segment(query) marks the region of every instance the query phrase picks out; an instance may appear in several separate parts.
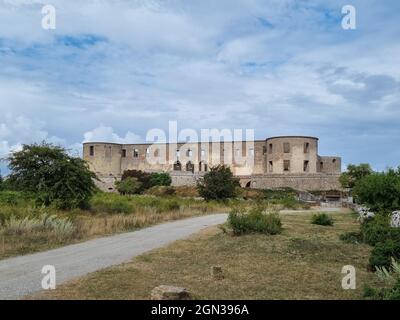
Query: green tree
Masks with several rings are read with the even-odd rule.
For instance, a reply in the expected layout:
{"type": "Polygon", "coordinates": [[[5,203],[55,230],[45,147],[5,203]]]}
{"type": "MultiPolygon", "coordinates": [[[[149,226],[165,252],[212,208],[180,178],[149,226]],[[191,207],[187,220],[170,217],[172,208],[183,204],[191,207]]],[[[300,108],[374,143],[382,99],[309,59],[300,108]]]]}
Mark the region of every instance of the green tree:
{"type": "Polygon", "coordinates": [[[220,165],[210,168],[210,171],[206,173],[202,179],[198,182],[197,186],[199,194],[206,200],[217,199],[222,199],[233,198],[237,196],[238,187],[240,187],[239,180],[233,176],[233,174],[229,167],[223,165],[220,165]]]}
{"type": "Polygon", "coordinates": [[[170,175],[167,173],[152,173],[150,176],[150,182],[151,186],[170,186],[172,182],[170,175]]]}
{"type": "Polygon", "coordinates": [[[136,178],[141,184],[141,185],[139,193],[140,193],[152,187],[151,180],[151,175],[150,173],[139,170],[125,170],[122,175],[121,179],[122,181],[128,178],[129,177],[136,178]]]}
{"type": "Polygon", "coordinates": [[[23,145],[22,150],[17,152],[12,153],[8,159],[11,172],[9,178],[11,185],[15,186],[18,190],[32,193],[35,197],[38,204],[49,205],[54,205],[58,208],[63,209],[75,208],[77,207],[84,208],[88,207],[90,199],[96,189],[93,179],[97,177],[90,171],[85,161],[79,158],[69,156],[67,152],[64,148],[43,142],[41,144],[23,145]]]}
{"type": "Polygon", "coordinates": [[[4,187],[4,182],[2,177],[0,173],[0,191],[2,191],[4,187]]]}
{"type": "Polygon", "coordinates": [[[375,173],[368,175],[356,182],[353,192],[358,203],[364,204],[370,207],[374,211],[381,211],[388,212],[400,209],[400,169],[390,169],[385,172],[375,173]]]}
{"type": "Polygon", "coordinates": [[[357,165],[349,164],[347,168],[347,171],[343,173],[342,174],[339,179],[340,182],[343,188],[353,188],[356,183],[364,177],[369,175],[373,173],[373,171],[370,165],[366,163],[364,163],[357,165]]]}
{"type": "Polygon", "coordinates": [[[119,193],[125,195],[130,195],[139,193],[141,189],[142,185],[142,183],[136,178],[132,177],[128,177],[123,180],[116,182],[116,187],[119,193]]]}

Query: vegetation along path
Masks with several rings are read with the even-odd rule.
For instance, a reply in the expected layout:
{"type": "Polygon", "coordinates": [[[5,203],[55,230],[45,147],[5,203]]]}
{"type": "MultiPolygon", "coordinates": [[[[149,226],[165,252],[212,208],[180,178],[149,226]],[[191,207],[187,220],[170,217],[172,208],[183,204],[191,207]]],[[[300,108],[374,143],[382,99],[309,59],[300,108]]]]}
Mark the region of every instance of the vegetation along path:
{"type": "Polygon", "coordinates": [[[215,214],[171,222],[158,225],[137,231],[93,240],[48,251],[4,260],[0,262],[0,299],[17,299],[32,293],[42,290],[42,279],[46,276],[42,272],[43,265],[54,265],[56,272],[56,283],[60,284],[66,281],[106,267],[119,264],[128,261],[134,257],[148,251],[187,237],[207,227],[224,223],[227,218],[227,214],[215,214]]]}

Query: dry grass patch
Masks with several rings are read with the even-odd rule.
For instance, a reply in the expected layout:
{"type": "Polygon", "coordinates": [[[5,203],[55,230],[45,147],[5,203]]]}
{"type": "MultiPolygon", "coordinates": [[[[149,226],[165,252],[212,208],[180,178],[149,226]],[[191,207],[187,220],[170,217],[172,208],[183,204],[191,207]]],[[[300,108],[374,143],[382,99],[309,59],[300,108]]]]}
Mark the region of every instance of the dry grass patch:
{"type": "Polygon", "coordinates": [[[282,234],[271,236],[254,234],[234,237],[224,233],[218,228],[212,228],[188,239],[138,257],[129,263],[99,271],[61,286],[57,290],[37,295],[32,298],[57,299],[148,299],[151,290],[158,285],[167,284],[186,287],[199,299],[357,299],[362,297],[362,286],[367,283],[372,284],[377,278],[366,271],[370,247],[362,244],[348,244],[339,240],[339,235],[345,232],[358,230],[359,226],[354,217],[347,213],[334,214],[335,225],[330,228],[310,224],[311,213],[282,215],[283,229],[282,234]],[[341,289],[342,267],[348,264],[354,265],[357,270],[357,290],[345,290],[341,289]],[[214,280],[210,274],[210,267],[217,265],[222,266],[225,278],[221,280],[214,280]]]}

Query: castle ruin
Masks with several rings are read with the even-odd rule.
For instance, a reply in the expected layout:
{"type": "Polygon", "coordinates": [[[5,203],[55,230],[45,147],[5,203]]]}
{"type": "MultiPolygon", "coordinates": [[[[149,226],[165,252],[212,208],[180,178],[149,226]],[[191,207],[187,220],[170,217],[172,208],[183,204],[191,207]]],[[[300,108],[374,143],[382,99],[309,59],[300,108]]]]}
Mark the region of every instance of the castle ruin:
{"type": "Polygon", "coordinates": [[[342,189],[338,179],[341,173],[341,158],[336,156],[319,156],[318,151],[318,138],[303,136],[279,136],[255,141],[250,143],[243,141],[217,142],[181,143],[171,144],[167,143],[155,144],[150,143],[138,144],[122,144],[102,142],[83,143],[83,157],[88,163],[90,168],[100,178],[99,187],[106,191],[114,191],[114,184],[122,175],[125,170],[140,170],[150,172],[168,172],[171,176],[173,185],[195,185],[197,180],[213,166],[223,164],[230,167],[234,175],[240,178],[240,182],[243,187],[262,189],[269,189],[290,187],[297,190],[312,191],[318,190],[325,191],[342,189]]]}

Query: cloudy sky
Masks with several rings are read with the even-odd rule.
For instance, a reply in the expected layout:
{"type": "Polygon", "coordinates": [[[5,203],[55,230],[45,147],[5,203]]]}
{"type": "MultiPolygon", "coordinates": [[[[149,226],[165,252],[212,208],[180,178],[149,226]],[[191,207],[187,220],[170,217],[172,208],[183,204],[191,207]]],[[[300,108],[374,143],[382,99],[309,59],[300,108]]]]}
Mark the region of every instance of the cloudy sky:
{"type": "Polygon", "coordinates": [[[370,162],[378,170],[400,165],[400,0],[91,0],[0,0],[0,158],[22,144],[46,140],[79,151],[83,141],[144,142],[148,130],[154,128],[167,129],[169,120],[177,120],[179,129],[190,128],[253,128],[257,139],[278,135],[310,135],[320,137],[320,155],[342,155],[344,164],[370,162]],[[357,15],[357,30],[344,30],[341,25],[342,7],[347,4],[354,5],[357,15]],[[57,10],[56,30],[44,30],[41,25],[42,15],[41,10],[44,4],[52,4],[57,10]]]}

